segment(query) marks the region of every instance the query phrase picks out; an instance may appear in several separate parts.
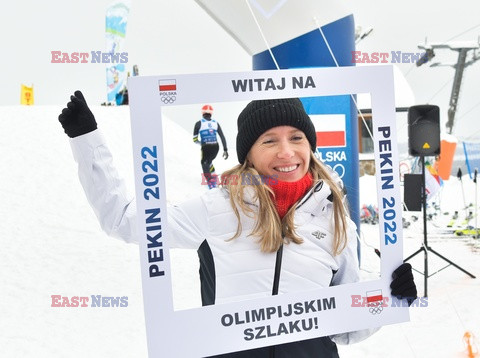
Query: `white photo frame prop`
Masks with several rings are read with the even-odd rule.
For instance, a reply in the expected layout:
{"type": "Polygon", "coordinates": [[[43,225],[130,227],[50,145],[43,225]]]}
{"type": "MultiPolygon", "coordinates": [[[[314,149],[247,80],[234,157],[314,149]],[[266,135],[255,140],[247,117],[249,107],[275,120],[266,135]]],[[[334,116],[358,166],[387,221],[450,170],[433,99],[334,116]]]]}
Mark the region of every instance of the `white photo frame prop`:
{"type": "Polygon", "coordinates": [[[392,66],[371,66],[367,67],[316,68],[228,73],[176,75],[128,78],[137,205],[137,217],[146,327],[149,355],[153,357],[200,357],[267,346],[402,322],[409,320],[408,308],[389,306],[391,274],[403,261],[401,205],[397,144],[395,134],[395,112],[393,70],[392,66]],[[370,92],[372,105],[374,145],[376,163],[381,256],[381,279],[232,303],[178,311],[174,310],[172,291],[164,169],[164,155],[162,139],[162,108],[167,106],[200,103],[246,101],[261,99],[346,95],[370,92]],[[383,298],[381,310],[372,310],[371,297],[374,303],[383,298]],[[246,84],[242,89],[238,85],[239,81],[246,84]],[[288,315],[292,307],[299,308],[288,315]]]}

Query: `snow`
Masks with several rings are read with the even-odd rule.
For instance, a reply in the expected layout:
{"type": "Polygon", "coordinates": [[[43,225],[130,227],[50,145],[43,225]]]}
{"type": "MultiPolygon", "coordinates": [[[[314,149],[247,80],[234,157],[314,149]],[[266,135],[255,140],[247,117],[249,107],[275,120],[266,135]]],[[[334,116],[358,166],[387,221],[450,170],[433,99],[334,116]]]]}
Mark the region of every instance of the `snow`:
{"type": "MultiPolygon", "coordinates": [[[[80,186],[68,141],[57,120],[62,106],[38,106],[28,107],[0,107],[0,191],[2,200],[0,234],[1,241],[0,284],[2,295],[0,301],[0,343],[2,357],[113,357],[146,357],[147,353],[138,247],[108,237],[101,230],[80,186]],[[128,297],[128,307],[52,307],[51,295],[128,297]]],[[[453,266],[441,270],[447,263],[430,252],[428,256],[430,273],[442,270],[428,279],[428,307],[411,307],[411,322],[387,326],[363,342],[339,347],[340,357],[467,357],[462,335],[467,331],[474,333],[479,347],[480,327],[480,308],[477,302],[480,295],[480,280],[471,278],[453,266]]],[[[476,186],[467,175],[461,181],[454,177],[445,182],[437,202],[439,209],[428,224],[429,246],[474,275],[480,274],[480,252],[478,240],[468,237],[457,237],[443,233],[441,229],[455,210],[462,216],[477,207],[476,186]]],[[[165,126],[168,201],[177,202],[207,190],[198,184],[200,176],[199,149],[191,141],[191,134],[167,119],[165,126]]],[[[114,155],[116,165],[133,193],[132,158],[128,107],[91,107],[114,155]]],[[[196,253],[183,250],[172,251],[175,304],[178,309],[199,306],[196,253]]],[[[362,224],[362,275],[365,279],[378,276],[380,261],[372,249],[379,246],[378,225],[362,224]]],[[[421,213],[417,212],[404,215],[412,224],[404,232],[404,255],[408,256],[420,248],[423,241],[423,223],[421,213]]],[[[360,179],[361,203],[376,204],[375,178],[366,176],[360,179]]],[[[410,260],[416,270],[423,271],[424,256],[422,252],[410,260]]],[[[234,163],[234,152],[226,163],[218,156],[215,163],[220,169],[234,163]]],[[[423,275],[414,273],[420,295],[424,292],[423,275]]],[[[435,214],[432,203],[429,213],[435,214]]]]}

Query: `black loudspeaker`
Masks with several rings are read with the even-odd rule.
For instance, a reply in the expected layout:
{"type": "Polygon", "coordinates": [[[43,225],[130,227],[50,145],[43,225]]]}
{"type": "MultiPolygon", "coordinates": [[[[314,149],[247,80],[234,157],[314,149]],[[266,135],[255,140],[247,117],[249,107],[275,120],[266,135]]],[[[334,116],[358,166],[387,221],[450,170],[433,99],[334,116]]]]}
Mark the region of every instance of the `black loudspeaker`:
{"type": "Polygon", "coordinates": [[[409,107],[408,114],[408,120],[409,154],[412,156],[435,156],[440,154],[440,135],[439,112],[439,107],[435,105],[417,105],[409,107]]]}
{"type": "Polygon", "coordinates": [[[421,211],[422,207],[422,174],[404,174],[404,202],[406,207],[408,211],[421,211]]]}

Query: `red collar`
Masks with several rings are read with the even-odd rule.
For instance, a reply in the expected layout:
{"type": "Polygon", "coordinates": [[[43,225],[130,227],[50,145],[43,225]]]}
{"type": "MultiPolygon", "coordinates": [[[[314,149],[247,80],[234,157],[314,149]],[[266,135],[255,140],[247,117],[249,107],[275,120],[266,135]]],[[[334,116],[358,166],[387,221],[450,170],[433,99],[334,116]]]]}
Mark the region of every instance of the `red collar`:
{"type": "Polygon", "coordinates": [[[313,183],[313,179],[310,173],[307,173],[303,178],[295,182],[287,182],[278,180],[273,182],[269,184],[274,193],[273,199],[276,205],[277,211],[282,219],[287,212],[299,199],[303,197],[306,192],[310,189],[313,183]]]}

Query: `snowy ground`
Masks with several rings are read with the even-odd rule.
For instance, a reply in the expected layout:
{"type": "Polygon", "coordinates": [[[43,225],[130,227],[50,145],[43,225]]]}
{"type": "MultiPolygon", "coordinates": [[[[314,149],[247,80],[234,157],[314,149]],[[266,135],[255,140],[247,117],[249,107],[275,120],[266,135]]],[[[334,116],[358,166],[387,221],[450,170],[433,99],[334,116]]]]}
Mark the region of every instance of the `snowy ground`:
{"type": "MultiPolygon", "coordinates": [[[[102,232],[82,192],[67,139],[56,119],[62,107],[16,107],[0,107],[0,218],[1,259],[0,264],[0,344],[2,357],[147,357],[138,248],[110,238],[102,232]],[[128,297],[128,307],[93,308],[52,307],[51,295],[128,297]]],[[[462,337],[467,330],[473,332],[479,347],[480,327],[480,280],[471,278],[451,265],[428,279],[428,307],[411,308],[411,322],[384,327],[366,341],[353,345],[339,347],[341,357],[467,357],[462,337]]],[[[463,192],[467,202],[475,204],[475,184],[465,176],[461,183],[456,177],[446,182],[439,202],[442,208],[429,224],[429,246],[475,275],[480,276],[480,254],[478,240],[439,233],[448,217],[443,212],[463,211],[463,192]]],[[[179,143],[181,149],[167,151],[167,181],[171,201],[175,202],[206,189],[183,173],[192,168],[200,173],[199,149],[190,143],[191,136],[172,123],[167,123],[167,143],[179,143]]],[[[93,110],[114,154],[117,166],[126,178],[127,184],[132,190],[130,129],[128,108],[93,107],[93,110]]],[[[194,252],[175,251],[172,256],[174,262],[175,298],[178,309],[199,305],[198,284],[195,278],[197,260],[194,252]]],[[[378,225],[363,224],[362,229],[362,275],[370,277],[379,271],[379,260],[372,248],[378,246],[378,225]]],[[[412,214],[405,215],[413,223],[404,233],[404,251],[407,256],[419,249],[423,241],[421,213],[412,213],[420,218],[415,222],[410,219],[412,214]]],[[[361,181],[361,204],[371,201],[375,190],[373,178],[363,177],[361,181]]],[[[431,273],[443,268],[446,262],[429,253],[429,269],[431,273]]],[[[423,271],[423,253],[410,260],[417,270],[423,271]]],[[[423,276],[416,272],[415,277],[419,291],[423,295],[423,276]]],[[[220,172],[231,164],[217,159],[216,164],[220,172]]]]}

